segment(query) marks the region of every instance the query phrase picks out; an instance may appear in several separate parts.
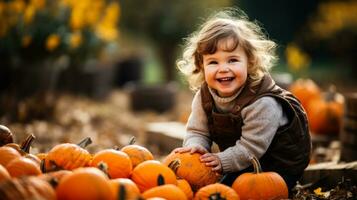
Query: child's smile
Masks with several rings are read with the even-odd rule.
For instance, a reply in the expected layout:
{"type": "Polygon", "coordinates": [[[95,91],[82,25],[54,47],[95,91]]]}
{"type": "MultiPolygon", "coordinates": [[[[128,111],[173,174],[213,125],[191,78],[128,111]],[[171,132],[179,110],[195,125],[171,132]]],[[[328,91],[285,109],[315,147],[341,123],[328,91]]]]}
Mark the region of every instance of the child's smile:
{"type": "Polygon", "coordinates": [[[227,97],[231,96],[238,91],[245,82],[247,78],[247,56],[244,50],[240,45],[232,51],[225,50],[228,48],[229,50],[230,45],[234,45],[232,39],[221,39],[217,45],[217,49],[216,53],[203,55],[203,65],[204,69],[205,79],[209,87],[216,90],[219,96],[223,97],[227,97]]]}

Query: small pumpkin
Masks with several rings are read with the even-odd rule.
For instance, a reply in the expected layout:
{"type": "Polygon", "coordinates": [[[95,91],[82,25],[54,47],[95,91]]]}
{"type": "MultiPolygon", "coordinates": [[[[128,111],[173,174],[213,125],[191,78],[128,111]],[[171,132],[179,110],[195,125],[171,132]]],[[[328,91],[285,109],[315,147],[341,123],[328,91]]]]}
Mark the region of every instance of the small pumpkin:
{"type": "Polygon", "coordinates": [[[187,180],[179,178],[178,180],[177,178],[177,185],[185,194],[188,200],[194,199],[193,198],[193,192],[191,187],[187,180]]]}
{"type": "Polygon", "coordinates": [[[6,165],[12,160],[21,157],[21,155],[18,151],[13,148],[4,146],[3,146],[1,147],[0,148],[0,164],[6,167],[6,165]]]}
{"type": "Polygon", "coordinates": [[[251,160],[254,168],[254,173],[244,173],[236,178],[231,187],[236,191],[239,196],[241,200],[256,199],[266,200],[271,199],[288,199],[288,189],[286,184],[282,177],[278,173],[274,172],[262,172],[261,166],[257,158],[253,157],[251,160]]]}
{"type": "Polygon", "coordinates": [[[190,184],[194,193],[200,188],[209,184],[214,183],[218,181],[219,177],[216,173],[212,171],[212,168],[207,166],[200,161],[201,154],[197,153],[192,154],[188,152],[186,153],[177,153],[171,152],[163,161],[164,164],[171,167],[175,171],[176,175],[180,178],[186,179],[190,184]],[[179,163],[173,167],[172,165],[176,159],[179,163]]]}
{"type": "Polygon", "coordinates": [[[0,182],[7,179],[10,179],[11,177],[6,168],[1,165],[0,166],[0,182]]]}
{"type": "Polygon", "coordinates": [[[317,98],[321,98],[322,93],[320,88],[313,80],[309,79],[297,79],[297,80],[293,82],[289,88],[289,90],[292,94],[298,98],[302,105],[305,110],[307,109],[309,102],[313,99],[317,98]]]}
{"type": "Polygon", "coordinates": [[[136,184],[130,179],[124,178],[116,178],[118,179],[113,179],[109,180],[109,184],[110,184],[114,199],[120,199],[121,196],[122,198],[123,199],[140,199],[140,191],[136,184]]]}
{"type": "Polygon", "coordinates": [[[187,200],[186,194],[178,187],[176,185],[170,184],[165,184],[165,180],[163,176],[160,173],[157,179],[157,180],[157,182],[158,186],[151,188],[145,191],[142,195],[145,199],[149,198],[158,197],[164,198],[168,200],[187,200]]]}
{"type": "Polygon", "coordinates": [[[0,182],[0,195],[1,199],[11,200],[28,199],[37,199],[56,200],[56,194],[54,190],[51,186],[50,184],[45,181],[33,176],[27,176],[29,177],[16,178],[7,180],[0,182]]]}
{"type": "Polygon", "coordinates": [[[11,147],[18,151],[21,155],[24,155],[29,154],[31,145],[35,139],[35,136],[32,134],[31,134],[27,136],[25,140],[20,144],[22,145],[20,145],[16,143],[9,143],[4,146],[6,146],[11,147]]]}
{"type": "Polygon", "coordinates": [[[6,168],[9,173],[11,176],[12,177],[17,177],[33,175],[37,175],[41,174],[40,166],[32,160],[28,158],[23,157],[19,157],[19,158],[14,159],[7,164],[6,168]]]}
{"type": "Polygon", "coordinates": [[[73,173],[72,171],[66,170],[58,170],[60,171],[55,171],[47,173],[42,174],[37,177],[39,178],[46,181],[51,184],[53,188],[57,187],[58,183],[60,182],[62,178],[68,175],[73,173]]]}
{"type": "Polygon", "coordinates": [[[135,137],[132,137],[129,143],[129,145],[125,146],[119,150],[126,153],[130,158],[132,162],[133,168],[134,168],[139,164],[144,161],[149,160],[153,160],[154,158],[154,157],[150,151],[146,148],[142,146],[133,144],[135,143],[135,137]]]}
{"type": "Polygon", "coordinates": [[[65,176],[59,183],[56,189],[57,197],[59,200],[63,199],[70,200],[75,200],[84,199],[88,200],[105,199],[109,199],[109,200],[113,199],[112,193],[108,179],[106,175],[102,171],[97,168],[91,167],[84,168],[79,168],[73,171],[73,173],[65,176]]]}
{"type": "Polygon", "coordinates": [[[309,121],[309,125],[312,133],[319,134],[327,134],[329,135],[334,134],[338,134],[341,126],[342,126],[343,113],[344,109],[344,99],[343,95],[336,92],[336,88],[334,86],[330,86],[328,92],[324,94],[322,98],[317,98],[310,101],[307,108],[307,114],[309,121]]]}
{"type": "Polygon", "coordinates": [[[240,199],[238,195],[235,190],[234,190],[230,187],[227,186],[220,183],[213,183],[215,184],[210,184],[205,186],[201,188],[196,192],[194,200],[238,200],[240,199]]]}
{"type": "Polygon", "coordinates": [[[107,172],[111,179],[112,178],[127,178],[130,176],[132,169],[132,165],[131,161],[129,157],[126,153],[116,150],[112,149],[106,149],[98,152],[94,155],[92,161],[91,166],[96,167],[97,167],[99,163],[105,163],[107,166],[107,172]]]}
{"type": "Polygon", "coordinates": [[[85,149],[84,149],[87,145],[91,143],[91,142],[90,138],[85,138],[85,139],[81,141],[78,145],[70,143],[64,143],[54,146],[47,154],[45,158],[45,164],[44,171],[46,172],[59,170],[60,169],[71,170],[82,167],[89,166],[92,158],[92,155],[85,149]]]}
{"type": "Polygon", "coordinates": [[[172,184],[176,185],[177,183],[176,176],[175,174],[170,168],[156,160],[148,160],[141,163],[133,169],[131,176],[131,179],[135,182],[141,192],[143,192],[158,185],[157,181],[157,177],[161,174],[165,180],[166,184],[172,184]]]}
{"type": "Polygon", "coordinates": [[[7,127],[3,125],[0,125],[0,146],[2,146],[9,143],[13,143],[13,135],[10,129],[7,127]]]}

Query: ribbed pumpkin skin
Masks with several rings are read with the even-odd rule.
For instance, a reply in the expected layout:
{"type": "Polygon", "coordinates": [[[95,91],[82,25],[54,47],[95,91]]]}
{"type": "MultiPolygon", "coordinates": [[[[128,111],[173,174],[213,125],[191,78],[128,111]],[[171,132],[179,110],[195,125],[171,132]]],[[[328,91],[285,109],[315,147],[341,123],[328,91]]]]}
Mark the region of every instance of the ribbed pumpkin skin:
{"type": "Polygon", "coordinates": [[[17,177],[33,175],[38,175],[42,173],[40,169],[40,166],[32,160],[28,158],[22,157],[14,159],[11,161],[10,161],[6,167],[7,170],[11,176],[12,177],[17,177]]]}
{"type": "Polygon", "coordinates": [[[56,200],[56,194],[54,190],[49,183],[36,177],[30,176],[21,178],[5,180],[0,182],[0,195],[1,199],[11,200],[30,199],[37,199],[56,200]]]}
{"type": "Polygon", "coordinates": [[[137,145],[132,144],[134,145],[129,145],[125,146],[120,150],[124,152],[130,157],[134,169],[138,164],[139,164],[144,161],[149,160],[153,160],[154,158],[154,157],[150,151],[144,147],[137,145]]]}
{"type": "Polygon", "coordinates": [[[232,187],[238,194],[241,200],[256,199],[266,200],[275,199],[288,199],[288,190],[286,185],[284,181],[280,175],[274,172],[262,172],[257,174],[253,173],[245,173],[239,176],[233,183],[232,187]]]}
{"type": "Polygon", "coordinates": [[[5,168],[7,164],[12,160],[16,158],[17,158],[21,157],[20,153],[16,150],[10,147],[8,147],[2,146],[4,147],[0,147],[0,164],[4,166],[5,168]]]}
{"type": "Polygon", "coordinates": [[[172,161],[176,159],[180,160],[180,164],[177,169],[176,174],[179,178],[182,178],[187,180],[190,184],[194,192],[198,190],[200,188],[209,184],[215,183],[217,182],[219,177],[217,176],[215,172],[212,171],[211,167],[209,167],[205,166],[205,164],[201,162],[199,158],[202,155],[198,153],[190,154],[189,152],[187,153],[176,153],[172,152],[164,159],[163,163],[168,166],[172,161]]]}
{"type": "Polygon", "coordinates": [[[146,199],[148,198],[159,197],[169,200],[187,200],[187,198],[184,192],[179,188],[175,185],[170,184],[166,184],[166,185],[157,186],[147,190],[143,193],[142,192],[142,196],[146,199]]]}
{"type": "Polygon", "coordinates": [[[52,162],[60,168],[63,169],[68,170],[72,170],[81,167],[89,166],[92,157],[88,151],[82,148],[75,144],[68,143],[64,143],[55,146],[49,151],[45,158],[45,165],[46,171],[51,171],[53,167],[52,162]]]}
{"type": "Polygon", "coordinates": [[[194,199],[193,198],[193,192],[191,187],[187,180],[183,179],[178,179],[177,181],[177,185],[185,194],[188,200],[194,199]]]}
{"type": "Polygon", "coordinates": [[[96,167],[97,167],[100,162],[104,162],[107,165],[108,169],[108,173],[111,179],[112,178],[127,178],[130,176],[132,169],[132,165],[131,161],[129,157],[126,153],[116,150],[112,149],[106,149],[100,151],[94,155],[92,161],[91,166],[96,167]]]}
{"type": "Polygon", "coordinates": [[[176,176],[175,174],[170,168],[156,160],[149,160],[141,163],[137,166],[134,169],[132,173],[131,178],[135,183],[138,187],[141,192],[143,192],[158,185],[158,177],[160,173],[163,176],[165,184],[172,184],[176,185],[177,183],[176,176]]]}
{"type": "Polygon", "coordinates": [[[215,195],[219,195],[222,199],[229,200],[241,200],[236,192],[236,191],[229,187],[225,185],[218,183],[214,183],[216,184],[211,184],[203,187],[201,188],[196,192],[194,200],[205,200],[216,199],[218,198],[214,198],[215,195]]]}
{"type": "Polygon", "coordinates": [[[59,184],[56,189],[58,200],[80,200],[78,199],[95,200],[99,199],[108,200],[112,200],[113,198],[112,193],[108,179],[104,173],[98,169],[91,167],[83,168],[74,170],[72,174],[67,175],[61,179],[59,184]]]}
{"type": "Polygon", "coordinates": [[[6,168],[1,165],[0,166],[0,182],[3,180],[10,179],[11,177],[6,168]]]}
{"type": "Polygon", "coordinates": [[[125,199],[139,199],[140,195],[140,191],[136,184],[130,179],[124,178],[116,178],[118,179],[113,179],[109,180],[109,184],[110,184],[114,199],[119,199],[121,191],[120,190],[120,186],[123,186],[125,190],[125,199]]]}

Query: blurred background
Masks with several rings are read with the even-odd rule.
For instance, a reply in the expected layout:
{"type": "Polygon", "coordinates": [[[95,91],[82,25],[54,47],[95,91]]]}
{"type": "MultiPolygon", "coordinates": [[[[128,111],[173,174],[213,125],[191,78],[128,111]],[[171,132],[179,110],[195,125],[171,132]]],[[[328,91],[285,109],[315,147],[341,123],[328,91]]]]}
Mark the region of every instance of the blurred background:
{"type": "MultiPolygon", "coordinates": [[[[272,40],[278,44],[279,61],[272,71],[273,76],[278,84],[289,90],[298,79],[304,96],[314,96],[307,92],[312,88],[320,96],[327,93],[330,98],[328,102],[335,101],[339,104],[332,122],[320,122],[323,114],[319,113],[318,125],[312,129],[316,136],[316,143],[326,150],[331,141],[339,140],[341,134],[347,135],[355,141],[357,128],[355,96],[351,98],[349,105],[353,107],[349,114],[353,120],[349,125],[344,125],[342,119],[347,116],[343,111],[345,104],[337,99],[345,99],[350,93],[357,92],[357,48],[357,0],[268,0],[264,1],[252,0],[198,0],[192,1],[140,0],[0,0],[0,124],[10,127],[18,143],[31,133],[37,137],[33,147],[33,152],[44,152],[56,144],[64,142],[76,142],[87,135],[93,138],[95,144],[88,148],[92,151],[102,148],[126,145],[131,136],[136,136],[138,143],[146,146],[157,155],[167,154],[174,146],[165,147],[159,140],[168,132],[174,135],[169,137],[180,145],[184,132],[184,125],[190,112],[190,108],[193,92],[189,91],[187,84],[176,68],[175,62],[180,56],[184,39],[189,36],[208,15],[226,7],[239,7],[253,20],[258,21],[272,40]],[[321,131],[320,125],[332,124],[332,128],[321,131]],[[348,126],[350,132],[342,131],[342,126],[348,126]],[[151,139],[156,133],[163,134],[159,138],[151,139]]],[[[320,151],[314,162],[325,159],[334,159],[324,151],[320,151]]],[[[350,157],[346,160],[355,160],[356,152],[353,142],[348,150],[350,157]]],[[[321,104],[315,102],[314,107],[321,104]]]]}

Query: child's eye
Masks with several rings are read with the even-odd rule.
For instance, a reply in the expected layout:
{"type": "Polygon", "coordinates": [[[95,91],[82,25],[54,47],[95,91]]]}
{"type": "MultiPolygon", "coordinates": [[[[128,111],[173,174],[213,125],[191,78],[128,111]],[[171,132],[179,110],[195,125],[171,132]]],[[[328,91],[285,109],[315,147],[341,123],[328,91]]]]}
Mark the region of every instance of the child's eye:
{"type": "Polygon", "coordinates": [[[234,58],[232,59],[230,59],[229,62],[230,63],[238,62],[239,60],[234,58]]]}
{"type": "Polygon", "coordinates": [[[207,65],[211,65],[218,64],[218,62],[216,61],[211,61],[207,63],[209,64],[207,65]]]}

